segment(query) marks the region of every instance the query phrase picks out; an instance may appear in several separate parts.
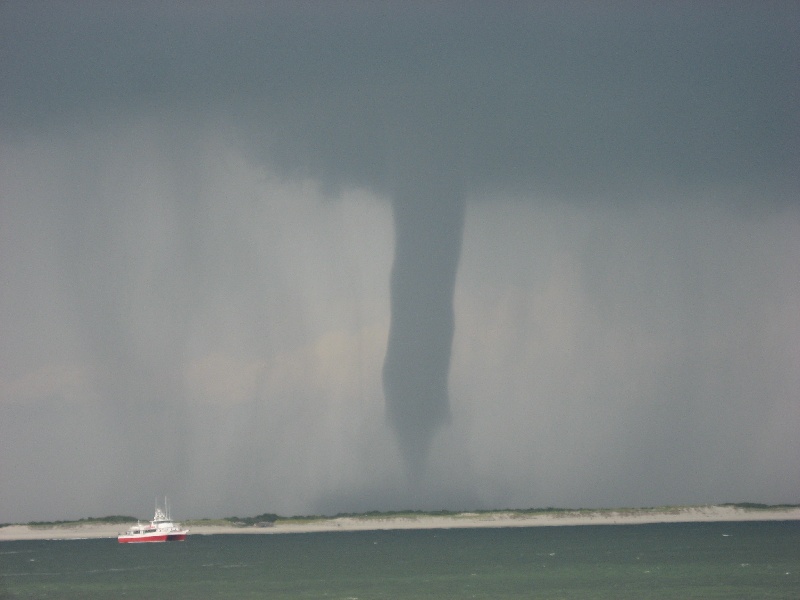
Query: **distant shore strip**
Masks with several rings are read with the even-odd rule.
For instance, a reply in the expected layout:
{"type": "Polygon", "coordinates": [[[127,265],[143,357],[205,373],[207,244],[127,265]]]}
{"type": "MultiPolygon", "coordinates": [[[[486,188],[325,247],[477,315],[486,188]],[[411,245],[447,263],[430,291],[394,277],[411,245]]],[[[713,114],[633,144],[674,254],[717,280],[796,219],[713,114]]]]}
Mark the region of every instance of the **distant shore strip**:
{"type": "MultiPolygon", "coordinates": [[[[765,505],[741,503],[736,504],[642,508],[594,509],[542,509],[454,512],[400,512],[352,514],[329,517],[319,516],[283,518],[267,514],[249,518],[187,520],[182,523],[190,529],[189,535],[307,533],[311,532],[468,528],[603,525],[621,525],[692,522],[757,521],[800,521],[800,505],[765,505]]],[[[0,526],[0,541],[43,539],[114,538],[136,519],[116,516],[107,518],[94,518],[77,521],[41,522],[0,526]]]]}

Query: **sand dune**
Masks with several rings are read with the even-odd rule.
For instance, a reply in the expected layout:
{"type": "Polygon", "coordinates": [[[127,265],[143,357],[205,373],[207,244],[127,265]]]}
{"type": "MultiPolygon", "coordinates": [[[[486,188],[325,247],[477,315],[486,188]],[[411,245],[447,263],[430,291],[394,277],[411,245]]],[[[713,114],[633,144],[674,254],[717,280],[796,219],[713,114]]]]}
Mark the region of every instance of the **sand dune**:
{"type": "MultiPolygon", "coordinates": [[[[696,506],[691,507],[557,511],[534,513],[503,511],[484,513],[464,513],[441,516],[432,515],[343,517],[296,522],[283,520],[270,527],[207,525],[190,528],[190,535],[239,534],[269,534],[338,531],[364,531],[371,530],[506,527],[561,526],[664,523],[692,522],[765,521],[800,520],[800,507],[755,509],[732,506],[696,506]]],[[[77,525],[44,527],[23,525],[13,525],[0,528],[0,541],[46,539],[114,538],[126,529],[126,525],[93,523],[77,525]]]]}

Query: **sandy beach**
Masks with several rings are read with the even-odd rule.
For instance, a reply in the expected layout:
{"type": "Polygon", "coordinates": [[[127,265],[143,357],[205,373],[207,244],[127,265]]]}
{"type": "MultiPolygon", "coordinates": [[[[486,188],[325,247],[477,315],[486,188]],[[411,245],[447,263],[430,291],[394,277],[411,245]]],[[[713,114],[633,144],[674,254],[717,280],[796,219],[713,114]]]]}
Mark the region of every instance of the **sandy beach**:
{"type": "MultiPolygon", "coordinates": [[[[651,508],[631,509],[571,510],[535,513],[514,512],[464,513],[442,516],[428,515],[395,517],[387,516],[344,517],[293,522],[281,521],[270,527],[205,525],[188,528],[191,535],[238,534],[270,534],[407,529],[425,529],[602,525],[694,522],[767,521],[800,520],[800,508],[788,508],[752,509],[733,506],[698,506],[655,509],[651,508]]],[[[0,528],[0,541],[26,540],[114,538],[128,527],[118,524],[83,524],[79,525],[46,527],[22,525],[13,525],[0,528]]]]}

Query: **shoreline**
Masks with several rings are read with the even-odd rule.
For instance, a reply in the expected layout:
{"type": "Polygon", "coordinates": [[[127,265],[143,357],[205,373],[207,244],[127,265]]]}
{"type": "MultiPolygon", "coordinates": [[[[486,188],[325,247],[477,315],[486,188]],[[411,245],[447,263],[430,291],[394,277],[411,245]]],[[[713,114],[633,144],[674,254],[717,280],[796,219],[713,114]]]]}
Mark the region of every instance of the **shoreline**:
{"type": "MultiPolygon", "coordinates": [[[[775,521],[800,521],[800,507],[759,509],[711,505],[707,506],[625,509],[574,510],[531,512],[502,511],[477,513],[467,512],[442,516],[433,515],[340,517],[322,518],[300,522],[280,521],[270,526],[199,525],[194,527],[188,524],[189,536],[196,535],[238,534],[253,535],[346,531],[377,531],[382,530],[567,526],[710,522],[775,521]]],[[[129,524],[111,523],[93,523],[46,527],[23,525],[10,525],[0,528],[0,541],[114,538],[128,528],[129,524]]]]}

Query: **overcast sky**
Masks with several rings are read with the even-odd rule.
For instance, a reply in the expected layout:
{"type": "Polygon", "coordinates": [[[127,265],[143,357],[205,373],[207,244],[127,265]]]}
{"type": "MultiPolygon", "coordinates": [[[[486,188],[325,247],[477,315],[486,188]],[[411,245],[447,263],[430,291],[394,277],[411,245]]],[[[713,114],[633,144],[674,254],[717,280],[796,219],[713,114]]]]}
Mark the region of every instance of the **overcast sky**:
{"type": "Polygon", "coordinates": [[[278,3],[5,1],[0,12],[0,523],[119,514],[147,517],[156,496],[169,495],[176,517],[326,513],[414,508],[596,507],[728,502],[798,503],[800,497],[800,6],[795,2],[278,3]]]}

